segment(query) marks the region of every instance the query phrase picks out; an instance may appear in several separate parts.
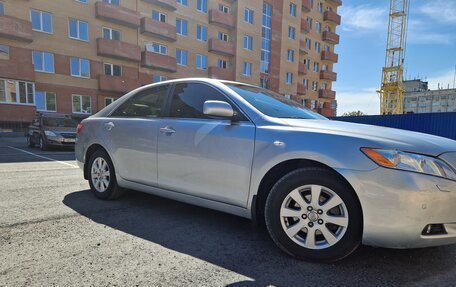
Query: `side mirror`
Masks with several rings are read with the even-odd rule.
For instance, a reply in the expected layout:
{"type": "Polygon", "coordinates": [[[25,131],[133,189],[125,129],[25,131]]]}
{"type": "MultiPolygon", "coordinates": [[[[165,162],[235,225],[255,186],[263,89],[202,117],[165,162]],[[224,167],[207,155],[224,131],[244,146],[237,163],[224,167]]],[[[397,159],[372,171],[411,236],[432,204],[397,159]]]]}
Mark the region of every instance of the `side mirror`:
{"type": "Polygon", "coordinates": [[[234,111],[231,105],[228,103],[224,101],[209,100],[204,102],[203,108],[203,112],[205,115],[219,117],[232,118],[234,115],[234,111]]]}

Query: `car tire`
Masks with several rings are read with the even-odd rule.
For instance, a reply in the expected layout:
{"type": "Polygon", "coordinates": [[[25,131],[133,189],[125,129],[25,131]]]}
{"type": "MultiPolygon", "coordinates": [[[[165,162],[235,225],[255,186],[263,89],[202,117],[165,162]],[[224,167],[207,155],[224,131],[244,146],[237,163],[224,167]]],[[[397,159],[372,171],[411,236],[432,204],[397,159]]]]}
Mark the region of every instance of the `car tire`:
{"type": "Polygon", "coordinates": [[[43,136],[40,136],[39,142],[39,146],[41,150],[45,151],[49,149],[48,145],[46,141],[43,136]]]}
{"type": "Polygon", "coordinates": [[[118,186],[115,174],[114,166],[109,156],[106,151],[100,149],[93,153],[89,159],[88,174],[88,179],[90,187],[92,192],[97,198],[105,200],[111,200],[116,199],[120,197],[125,193],[125,189],[118,186]]]}
{"type": "Polygon", "coordinates": [[[352,253],[361,244],[362,230],[362,210],[357,197],[351,187],[334,172],[325,168],[313,167],[308,167],[295,170],[282,177],[273,187],[268,195],[265,206],[265,221],[268,232],[277,246],[290,255],[299,259],[320,262],[332,262],[340,260],[352,253]]]}
{"type": "Polygon", "coordinates": [[[26,137],[27,147],[32,148],[36,145],[34,144],[30,135],[27,135],[26,137]]]}

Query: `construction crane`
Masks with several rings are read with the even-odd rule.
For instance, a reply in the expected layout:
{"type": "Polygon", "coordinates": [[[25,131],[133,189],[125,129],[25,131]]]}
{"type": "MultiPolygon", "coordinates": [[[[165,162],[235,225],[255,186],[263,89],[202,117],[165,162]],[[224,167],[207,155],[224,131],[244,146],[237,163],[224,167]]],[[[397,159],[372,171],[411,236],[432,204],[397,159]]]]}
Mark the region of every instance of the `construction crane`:
{"type": "Polygon", "coordinates": [[[381,114],[403,114],[403,100],[404,88],[403,83],[405,47],[407,27],[407,19],[409,7],[409,0],[390,0],[390,8],[388,30],[385,65],[382,70],[382,80],[380,90],[377,91],[380,97],[380,110],[381,114]]]}

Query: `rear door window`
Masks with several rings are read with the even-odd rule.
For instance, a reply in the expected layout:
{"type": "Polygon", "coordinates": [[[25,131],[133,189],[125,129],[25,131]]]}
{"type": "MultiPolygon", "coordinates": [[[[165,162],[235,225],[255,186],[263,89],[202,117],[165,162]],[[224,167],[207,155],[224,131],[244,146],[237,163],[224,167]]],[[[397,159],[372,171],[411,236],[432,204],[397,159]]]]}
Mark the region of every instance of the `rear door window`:
{"type": "Polygon", "coordinates": [[[111,117],[121,117],[144,118],[155,118],[161,116],[163,107],[168,90],[169,85],[164,85],[162,86],[156,87],[144,90],[139,92],[128,100],[119,106],[111,115],[111,117]]]}

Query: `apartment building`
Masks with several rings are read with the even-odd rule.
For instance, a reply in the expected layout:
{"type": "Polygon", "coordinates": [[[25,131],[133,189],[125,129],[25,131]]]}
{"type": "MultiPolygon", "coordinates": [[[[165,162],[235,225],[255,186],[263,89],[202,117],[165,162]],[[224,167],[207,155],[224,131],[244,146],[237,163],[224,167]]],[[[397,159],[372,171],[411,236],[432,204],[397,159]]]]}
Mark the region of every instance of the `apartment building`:
{"type": "Polygon", "coordinates": [[[262,86],[277,92],[327,116],[335,115],[336,103],[332,83],[338,77],[333,68],[339,59],[333,48],[339,43],[339,36],[334,32],[341,21],[336,9],[342,4],[340,0],[156,0],[0,0],[0,128],[17,128],[30,122],[36,111],[55,112],[69,114],[83,118],[98,111],[127,92],[139,86],[168,79],[187,77],[207,77],[240,81],[262,86]]]}
{"type": "Polygon", "coordinates": [[[447,89],[428,90],[428,82],[420,80],[409,80],[404,82],[404,87],[405,91],[404,96],[404,113],[424,113],[447,112],[456,112],[456,89],[447,88],[447,89]]]}

